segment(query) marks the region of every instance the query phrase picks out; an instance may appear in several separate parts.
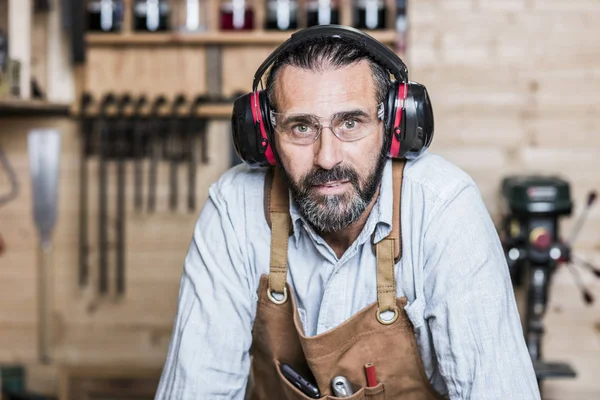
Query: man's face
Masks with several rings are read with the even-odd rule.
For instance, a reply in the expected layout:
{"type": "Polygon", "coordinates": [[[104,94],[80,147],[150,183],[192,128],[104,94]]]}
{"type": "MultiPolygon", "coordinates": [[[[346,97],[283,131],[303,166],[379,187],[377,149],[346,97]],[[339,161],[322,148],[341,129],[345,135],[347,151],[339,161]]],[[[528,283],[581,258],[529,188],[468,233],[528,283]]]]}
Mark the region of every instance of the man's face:
{"type": "Polygon", "coordinates": [[[336,232],[358,220],[373,198],[379,185],[387,154],[382,152],[383,140],[383,122],[377,118],[378,107],[375,88],[370,67],[366,60],[337,69],[327,68],[323,71],[312,71],[290,66],[284,67],[280,72],[276,86],[277,120],[275,137],[278,154],[289,185],[300,212],[320,232],[336,232]],[[324,127],[316,141],[300,144],[282,134],[282,121],[291,121],[286,127],[300,133],[308,132],[305,121],[319,121],[324,127]],[[352,128],[361,124],[370,127],[368,135],[354,141],[340,141],[328,127],[333,119],[335,126],[352,128]],[[289,118],[299,115],[300,119],[289,118]]]}

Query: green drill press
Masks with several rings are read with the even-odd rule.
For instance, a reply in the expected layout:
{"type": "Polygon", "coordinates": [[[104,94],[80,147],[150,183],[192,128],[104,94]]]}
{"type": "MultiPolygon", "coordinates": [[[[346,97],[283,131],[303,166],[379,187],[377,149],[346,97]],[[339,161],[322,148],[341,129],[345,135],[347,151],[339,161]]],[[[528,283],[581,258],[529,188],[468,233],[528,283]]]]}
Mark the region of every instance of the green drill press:
{"type": "MultiPolygon", "coordinates": [[[[524,327],[526,343],[535,368],[539,385],[543,379],[554,378],[571,378],[576,376],[575,371],[567,363],[545,362],[542,357],[543,319],[546,310],[552,273],[563,263],[573,274],[587,304],[592,304],[593,298],[589,291],[584,287],[570,262],[572,258],[571,247],[584,222],[587,212],[596,199],[595,191],[589,194],[586,208],[575,225],[573,233],[568,241],[564,242],[559,238],[559,218],[571,215],[573,206],[569,182],[558,177],[534,175],[532,176],[510,176],[503,179],[501,188],[503,217],[500,229],[500,236],[505,252],[512,281],[515,287],[524,287],[527,291],[526,309],[524,315],[524,327]]],[[[581,262],[592,270],[596,276],[600,276],[600,271],[585,261],[581,262]]]]}

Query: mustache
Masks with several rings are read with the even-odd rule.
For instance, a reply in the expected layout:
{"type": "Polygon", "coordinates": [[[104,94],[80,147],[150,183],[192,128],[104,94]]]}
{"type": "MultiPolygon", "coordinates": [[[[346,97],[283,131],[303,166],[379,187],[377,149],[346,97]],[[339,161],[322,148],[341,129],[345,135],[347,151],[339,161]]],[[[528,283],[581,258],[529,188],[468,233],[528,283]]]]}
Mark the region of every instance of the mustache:
{"type": "Polygon", "coordinates": [[[312,186],[325,184],[332,181],[338,181],[347,180],[358,189],[359,179],[359,175],[353,168],[337,165],[333,169],[327,170],[320,168],[313,170],[304,176],[301,181],[301,185],[305,191],[309,191],[312,186]]]}

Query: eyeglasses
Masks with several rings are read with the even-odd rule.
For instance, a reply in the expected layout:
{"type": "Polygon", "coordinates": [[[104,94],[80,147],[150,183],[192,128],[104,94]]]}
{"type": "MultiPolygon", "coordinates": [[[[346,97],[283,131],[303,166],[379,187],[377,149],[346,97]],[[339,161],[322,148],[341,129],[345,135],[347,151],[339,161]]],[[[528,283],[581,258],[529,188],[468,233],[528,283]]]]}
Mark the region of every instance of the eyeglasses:
{"type": "Polygon", "coordinates": [[[311,114],[287,113],[278,113],[271,111],[270,115],[271,123],[276,131],[284,141],[300,145],[308,145],[314,143],[320,136],[324,128],[329,128],[338,139],[345,142],[356,141],[366,137],[376,130],[379,123],[383,118],[384,110],[383,103],[379,103],[376,108],[375,112],[371,112],[360,109],[335,113],[331,119],[329,125],[321,125],[322,118],[311,114]]]}

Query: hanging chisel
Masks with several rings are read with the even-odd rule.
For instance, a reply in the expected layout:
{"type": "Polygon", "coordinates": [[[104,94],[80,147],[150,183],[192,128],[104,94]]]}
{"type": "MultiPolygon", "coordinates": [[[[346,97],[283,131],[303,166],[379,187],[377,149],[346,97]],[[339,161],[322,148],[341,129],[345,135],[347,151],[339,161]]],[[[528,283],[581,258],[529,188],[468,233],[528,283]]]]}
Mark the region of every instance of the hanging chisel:
{"type": "Polygon", "coordinates": [[[94,120],[89,114],[89,108],[93,102],[93,98],[88,92],[82,95],[80,106],[80,137],[81,141],[80,156],[80,179],[79,224],[79,287],[83,289],[88,284],[89,274],[88,255],[89,255],[88,232],[88,158],[91,153],[91,146],[94,124],[94,120]]]}
{"type": "MultiPolygon", "coordinates": [[[[200,140],[201,148],[201,160],[202,164],[209,164],[208,149],[208,134],[207,130],[208,126],[208,118],[202,117],[198,114],[200,124],[198,132],[200,140]]],[[[203,97],[203,104],[212,103],[214,100],[214,96],[210,97],[203,97]]]]}
{"type": "Polygon", "coordinates": [[[170,162],[170,192],[169,205],[171,211],[176,211],[178,204],[178,165],[181,161],[183,149],[182,148],[182,128],[180,110],[186,103],[186,97],[183,95],[179,95],[173,100],[171,111],[171,118],[167,141],[167,158],[170,162]]]}
{"type": "Polygon", "coordinates": [[[143,166],[142,161],[145,155],[144,150],[145,129],[147,129],[147,117],[144,115],[143,110],[148,104],[147,98],[143,95],[136,100],[134,112],[134,119],[135,119],[133,136],[134,146],[133,150],[134,156],[134,206],[136,211],[141,212],[143,205],[142,199],[143,173],[143,166]]]}
{"type": "Polygon", "coordinates": [[[116,292],[120,295],[124,294],[125,284],[125,245],[126,241],[125,229],[126,221],[125,198],[125,160],[128,154],[128,138],[131,128],[130,113],[128,110],[132,104],[132,100],[130,95],[126,94],[119,99],[118,108],[117,123],[118,129],[115,130],[115,155],[117,166],[117,200],[116,205],[117,211],[116,226],[116,292]]]}
{"type": "Polygon", "coordinates": [[[161,116],[161,108],[167,104],[167,100],[165,96],[160,96],[153,102],[150,119],[151,120],[150,135],[150,151],[151,159],[149,171],[148,198],[148,212],[154,212],[156,208],[156,192],[157,170],[161,154],[161,142],[164,122],[161,116]]]}
{"type": "Polygon", "coordinates": [[[104,295],[108,290],[108,228],[107,224],[108,214],[108,197],[107,188],[108,184],[107,167],[107,160],[109,156],[110,148],[110,135],[113,128],[114,117],[109,116],[109,108],[114,106],[116,99],[113,94],[109,93],[104,98],[100,107],[99,118],[99,204],[99,292],[104,295]]]}

